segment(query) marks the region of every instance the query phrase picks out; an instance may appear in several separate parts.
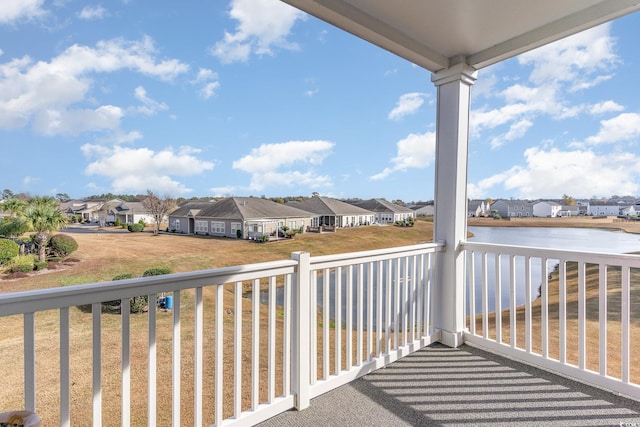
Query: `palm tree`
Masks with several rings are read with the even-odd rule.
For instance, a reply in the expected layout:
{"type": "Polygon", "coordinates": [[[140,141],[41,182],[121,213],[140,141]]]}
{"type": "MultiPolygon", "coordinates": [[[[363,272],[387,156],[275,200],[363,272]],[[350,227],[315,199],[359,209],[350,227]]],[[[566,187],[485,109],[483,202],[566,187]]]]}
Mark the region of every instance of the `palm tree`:
{"type": "Polygon", "coordinates": [[[46,197],[35,197],[29,200],[25,207],[23,215],[28,222],[30,230],[35,232],[34,242],[38,248],[39,260],[43,263],[46,259],[46,246],[50,233],[55,232],[67,224],[68,218],[59,210],[57,201],[53,198],[44,196],[46,197]]]}
{"type": "Polygon", "coordinates": [[[4,201],[1,206],[3,211],[10,213],[12,217],[16,217],[23,212],[26,205],[24,201],[20,199],[16,198],[12,198],[4,201]]]}

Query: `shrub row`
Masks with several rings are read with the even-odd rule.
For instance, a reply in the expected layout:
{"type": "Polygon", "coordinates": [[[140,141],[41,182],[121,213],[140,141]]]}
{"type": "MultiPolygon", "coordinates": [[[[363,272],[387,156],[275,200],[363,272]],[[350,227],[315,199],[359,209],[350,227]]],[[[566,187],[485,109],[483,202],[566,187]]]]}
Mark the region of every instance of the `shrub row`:
{"type": "MultiPolygon", "coordinates": [[[[137,296],[130,299],[130,313],[140,313],[144,312],[148,305],[148,295],[143,295],[141,296],[137,296]]],[[[168,274],[172,271],[167,267],[154,267],[148,269],[143,272],[142,276],[147,277],[168,274]]],[[[113,281],[129,279],[134,277],[132,273],[126,273],[117,275],[112,278],[113,281]]],[[[119,304],[119,301],[113,301],[105,302],[104,304],[113,306],[119,304]]]]}

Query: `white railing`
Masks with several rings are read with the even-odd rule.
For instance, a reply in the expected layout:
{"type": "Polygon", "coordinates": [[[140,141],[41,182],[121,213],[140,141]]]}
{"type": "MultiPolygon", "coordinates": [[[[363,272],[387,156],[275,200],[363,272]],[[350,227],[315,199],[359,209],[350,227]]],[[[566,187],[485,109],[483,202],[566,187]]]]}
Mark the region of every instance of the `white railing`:
{"type": "Polygon", "coordinates": [[[427,244],[400,248],[312,258],[306,253],[294,253],[289,260],[209,270],[0,295],[0,337],[3,384],[11,384],[0,392],[1,410],[25,408],[39,413],[45,425],[170,425],[251,425],[294,407],[304,409],[312,398],[432,342],[438,336],[431,323],[431,284],[436,253],[442,250],[442,245],[427,244]],[[131,314],[129,308],[132,298],[146,294],[150,309],[144,314],[131,314]],[[116,299],[116,306],[103,304],[116,299]],[[156,308],[160,299],[164,308],[156,308]]]}
{"type": "Polygon", "coordinates": [[[637,308],[640,297],[640,256],[557,250],[470,242],[463,242],[462,247],[466,252],[468,285],[466,302],[468,331],[465,335],[465,341],[531,364],[536,365],[621,394],[640,399],[640,366],[637,355],[631,353],[631,344],[640,337],[640,312],[637,308]]]}

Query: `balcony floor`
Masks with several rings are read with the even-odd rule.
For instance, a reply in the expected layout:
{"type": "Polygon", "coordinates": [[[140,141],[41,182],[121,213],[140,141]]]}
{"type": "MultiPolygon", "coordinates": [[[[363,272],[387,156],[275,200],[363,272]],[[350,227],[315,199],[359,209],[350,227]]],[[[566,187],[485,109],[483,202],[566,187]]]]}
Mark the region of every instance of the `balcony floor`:
{"type": "Polygon", "coordinates": [[[264,427],[277,426],[453,426],[457,425],[534,426],[640,425],[640,402],[624,398],[466,345],[455,349],[436,344],[416,352],[391,365],[314,399],[305,411],[289,411],[260,424],[264,427]]]}

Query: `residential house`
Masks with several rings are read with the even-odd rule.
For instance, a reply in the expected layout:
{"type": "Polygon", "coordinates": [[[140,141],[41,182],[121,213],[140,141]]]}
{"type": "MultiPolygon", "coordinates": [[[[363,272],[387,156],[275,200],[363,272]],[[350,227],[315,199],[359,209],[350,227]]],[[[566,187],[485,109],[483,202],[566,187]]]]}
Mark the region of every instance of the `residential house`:
{"type": "Polygon", "coordinates": [[[101,201],[93,201],[71,200],[71,201],[60,203],[59,206],[60,211],[71,217],[78,217],[81,222],[98,222],[100,216],[99,212],[105,202],[101,201]]]}
{"type": "Polygon", "coordinates": [[[426,204],[420,204],[410,205],[409,208],[413,210],[415,213],[416,217],[420,217],[433,216],[435,212],[435,207],[434,203],[430,203],[426,204]]]}
{"type": "Polygon", "coordinates": [[[559,218],[560,217],[568,217],[573,216],[584,215],[581,210],[581,206],[577,205],[563,205],[558,213],[559,218]]]}
{"type": "Polygon", "coordinates": [[[416,214],[412,209],[389,202],[384,199],[370,199],[370,200],[351,202],[354,206],[369,210],[374,213],[374,222],[382,224],[390,223],[394,223],[398,221],[404,221],[415,218],[416,214]]]}
{"type": "Polygon", "coordinates": [[[467,217],[480,217],[489,216],[491,211],[491,207],[490,203],[486,200],[468,200],[467,217]]]}
{"type": "Polygon", "coordinates": [[[187,202],[169,214],[169,231],[188,234],[198,234],[225,237],[252,239],[266,235],[276,237],[281,236],[283,227],[291,229],[303,229],[311,223],[311,213],[266,199],[249,197],[231,197],[215,202],[187,202]]]}
{"type": "Polygon", "coordinates": [[[375,222],[375,215],[372,211],[335,199],[321,196],[314,194],[314,196],[301,202],[291,202],[287,205],[312,213],[311,223],[311,227],[320,227],[327,226],[340,228],[345,227],[351,227],[365,225],[369,225],[375,222]]]}
{"type": "Polygon", "coordinates": [[[491,205],[491,211],[495,212],[503,218],[520,217],[533,217],[533,205],[530,201],[522,200],[498,200],[491,205]]]}
{"type": "Polygon", "coordinates": [[[595,216],[616,216],[620,215],[621,210],[622,206],[616,201],[589,201],[587,211],[588,215],[595,216]]]}
{"type": "Polygon", "coordinates": [[[540,201],[533,203],[533,216],[538,217],[549,217],[553,218],[557,217],[562,210],[562,205],[552,201],[540,201]]]}

